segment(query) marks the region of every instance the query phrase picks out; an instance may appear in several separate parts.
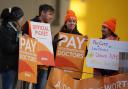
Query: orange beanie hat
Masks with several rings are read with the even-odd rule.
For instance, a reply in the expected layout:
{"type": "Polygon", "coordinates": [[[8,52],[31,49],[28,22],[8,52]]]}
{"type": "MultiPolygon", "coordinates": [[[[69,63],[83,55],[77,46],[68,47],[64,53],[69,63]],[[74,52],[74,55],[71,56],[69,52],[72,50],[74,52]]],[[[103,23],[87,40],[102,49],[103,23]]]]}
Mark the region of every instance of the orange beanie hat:
{"type": "Polygon", "coordinates": [[[115,33],[116,21],[117,20],[113,18],[111,19],[106,21],[101,25],[107,27],[108,28],[114,33],[115,33]]]}
{"type": "Polygon", "coordinates": [[[72,17],[77,20],[77,18],[74,12],[75,11],[69,10],[68,10],[66,15],[65,18],[65,22],[70,18],[72,17]]]}

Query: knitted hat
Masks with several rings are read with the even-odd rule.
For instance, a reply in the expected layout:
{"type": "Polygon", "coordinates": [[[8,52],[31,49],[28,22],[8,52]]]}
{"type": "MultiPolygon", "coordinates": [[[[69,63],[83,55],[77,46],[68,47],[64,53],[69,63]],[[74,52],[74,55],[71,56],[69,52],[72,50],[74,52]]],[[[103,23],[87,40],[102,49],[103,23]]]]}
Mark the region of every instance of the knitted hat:
{"type": "Polygon", "coordinates": [[[104,26],[108,28],[114,33],[115,33],[116,21],[117,20],[113,18],[108,20],[104,22],[103,22],[102,26],[104,26]]]}
{"type": "Polygon", "coordinates": [[[77,19],[77,18],[74,11],[70,10],[68,10],[66,15],[65,18],[65,23],[69,18],[73,17],[76,21],[77,19]]]}

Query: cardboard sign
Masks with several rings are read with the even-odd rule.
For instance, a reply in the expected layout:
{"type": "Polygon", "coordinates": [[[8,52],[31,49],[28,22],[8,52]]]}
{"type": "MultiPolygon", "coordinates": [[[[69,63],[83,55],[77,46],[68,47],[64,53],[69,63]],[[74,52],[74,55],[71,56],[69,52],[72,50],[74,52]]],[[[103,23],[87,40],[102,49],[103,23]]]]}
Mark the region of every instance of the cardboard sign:
{"type": "Polygon", "coordinates": [[[21,36],[20,38],[20,42],[19,47],[20,45],[19,52],[19,64],[18,75],[18,79],[20,80],[27,81],[32,83],[36,83],[37,81],[37,49],[36,51],[37,45],[37,41],[31,38],[27,37],[25,37],[21,36]]]}
{"type": "Polygon", "coordinates": [[[104,82],[102,77],[98,77],[96,78],[91,78],[87,79],[79,80],[78,85],[76,89],[103,89],[105,88],[100,88],[104,86],[104,82]]]}
{"type": "Polygon", "coordinates": [[[94,39],[93,39],[91,39],[90,42],[88,50],[87,61],[87,65],[94,68],[109,69],[114,70],[118,70],[119,68],[119,53],[122,52],[128,52],[128,42],[115,41],[111,40],[94,39]]]}
{"type": "Polygon", "coordinates": [[[50,73],[49,78],[47,82],[46,89],[78,89],[76,88],[75,88],[74,84],[76,84],[77,87],[77,83],[78,82],[73,80],[75,79],[73,79],[67,74],[62,70],[57,68],[53,68],[50,73]]]}
{"type": "Polygon", "coordinates": [[[81,80],[79,82],[78,88],[75,89],[128,89],[128,84],[127,86],[128,82],[128,74],[117,74],[119,75],[105,77],[95,78],[93,78],[81,80]]]}
{"type": "Polygon", "coordinates": [[[59,35],[59,39],[62,39],[63,37],[63,40],[59,41],[57,48],[56,59],[56,66],[59,67],[60,67],[67,70],[64,70],[68,72],[72,75],[74,75],[73,77],[77,78],[81,78],[81,73],[79,72],[82,72],[84,60],[86,48],[86,42],[84,37],[79,35],[69,34],[60,32],[59,35]],[[74,73],[73,71],[78,71],[74,73]]]}
{"type": "Polygon", "coordinates": [[[87,65],[90,67],[103,69],[118,70],[119,68],[119,52],[128,52],[128,42],[115,41],[111,40],[94,39],[93,39],[91,39],[89,45],[88,50],[88,54],[86,58],[87,60],[87,65]]]}
{"type": "Polygon", "coordinates": [[[31,31],[32,35],[33,38],[37,39],[40,43],[39,45],[38,43],[38,53],[37,51],[38,63],[40,65],[45,65],[50,66],[48,65],[53,66],[55,65],[54,60],[53,49],[52,44],[52,40],[51,31],[50,24],[46,23],[32,22],[30,22],[31,31]]]}
{"type": "Polygon", "coordinates": [[[128,73],[123,73],[125,74],[119,74],[114,76],[106,77],[103,78],[104,82],[104,86],[100,87],[106,89],[128,89],[128,73]]]}
{"type": "Polygon", "coordinates": [[[47,84],[46,89],[128,89],[128,74],[119,74],[114,76],[102,77],[92,78],[80,80],[76,80],[74,79],[62,70],[60,69],[55,68],[51,71],[47,84]]]}

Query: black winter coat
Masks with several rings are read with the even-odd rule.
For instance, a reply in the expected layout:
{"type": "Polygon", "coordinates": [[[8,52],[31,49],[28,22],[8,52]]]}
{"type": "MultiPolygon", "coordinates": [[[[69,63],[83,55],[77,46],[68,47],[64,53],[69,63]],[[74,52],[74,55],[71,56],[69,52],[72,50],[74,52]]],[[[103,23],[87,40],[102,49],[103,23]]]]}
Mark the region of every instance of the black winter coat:
{"type": "MultiPolygon", "coordinates": [[[[24,35],[25,34],[30,35],[29,30],[29,24],[27,20],[23,27],[23,30],[22,34],[24,35]]],[[[38,16],[37,16],[35,17],[30,21],[38,22],[42,22],[40,21],[38,16]]]]}
{"type": "Polygon", "coordinates": [[[18,40],[17,31],[14,30],[14,28],[12,28],[10,24],[7,23],[6,25],[1,25],[0,28],[0,71],[4,71],[12,69],[15,70],[17,70],[18,66],[18,61],[19,47],[18,40]]]}

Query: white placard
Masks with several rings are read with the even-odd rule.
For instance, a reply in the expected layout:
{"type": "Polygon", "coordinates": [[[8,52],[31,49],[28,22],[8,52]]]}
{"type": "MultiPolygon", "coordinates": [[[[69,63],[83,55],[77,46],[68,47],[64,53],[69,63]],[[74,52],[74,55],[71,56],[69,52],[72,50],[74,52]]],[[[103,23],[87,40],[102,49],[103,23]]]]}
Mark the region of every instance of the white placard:
{"type": "Polygon", "coordinates": [[[31,22],[31,27],[32,31],[31,29],[32,35],[32,37],[36,39],[43,44],[53,53],[52,39],[51,32],[50,24],[49,23],[45,23],[33,22],[31,20],[30,24],[31,22]]]}
{"type": "Polygon", "coordinates": [[[87,66],[95,68],[106,69],[114,70],[118,70],[119,68],[119,52],[128,52],[128,42],[116,41],[111,40],[95,39],[91,39],[89,45],[88,50],[88,54],[86,60],[87,58],[87,66]]]}

